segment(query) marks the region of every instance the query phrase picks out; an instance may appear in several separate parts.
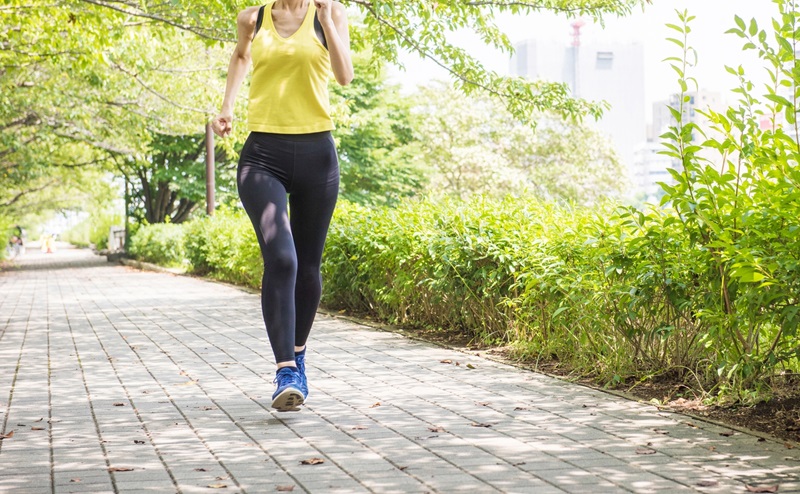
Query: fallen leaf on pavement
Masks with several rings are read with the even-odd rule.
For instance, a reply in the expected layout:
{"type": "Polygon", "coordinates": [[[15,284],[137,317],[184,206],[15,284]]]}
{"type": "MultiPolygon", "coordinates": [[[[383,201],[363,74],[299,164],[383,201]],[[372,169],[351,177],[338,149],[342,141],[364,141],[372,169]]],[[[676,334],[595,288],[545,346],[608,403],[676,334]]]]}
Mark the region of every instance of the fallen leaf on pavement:
{"type": "Polygon", "coordinates": [[[210,488],[217,489],[227,488],[227,485],[225,484],[220,483],[216,484],[210,484],[206,487],[210,488]]]}
{"type": "Polygon", "coordinates": [[[461,365],[459,361],[456,361],[455,364],[456,366],[460,366],[461,365]]]}
{"type": "Polygon", "coordinates": [[[357,425],[352,427],[352,430],[364,430],[368,429],[368,427],[363,425],[357,425]]]}
{"type": "Polygon", "coordinates": [[[482,427],[487,428],[492,427],[492,424],[486,423],[482,423],[472,422],[470,425],[474,427],[482,427]]]}
{"type": "Polygon", "coordinates": [[[229,479],[229,476],[218,476],[214,478],[216,479],[214,480],[225,480],[229,479]]]}
{"type": "Polygon", "coordinates": [[[143,440],[134,440],[134,443],[137,444],[145,444],[145,441],[143,440]]]}
{"type": "Polygon", "coordinates": [[[81,481],[81,479],[79,478],[74,478],[69,480],[71,481],[69,482],[74,483],[80,483],[81,481]]]}
{"type": "Polygon", "coordinates": [[[655,450],[648,448],[638,448],[635,450],[636,454],[642,455],[646,455],[655,454],[656,452],[655,450]]]}
{"type": "Polygon", "coordinates": [[[526,407],[520,406],[518,406],[513,410],[518,411],[529,411],[530,409],[526,407]]]}
{"type": "Polygon", "coordinates": [[[35,426],[30,428],[32,429],[30,430],[37,431],[41,431],[46,429],[43,427],[39,427],[35,426]]]}
{"type": "Polygon", "coordinates": [[[695,486],[704,487],[712,487],[716,486],[720,483],[719,482],[715,480],[703,480],[696,482],[695,486]]]}
{"type": "Polygon", "coordinates": [[[472,364],[469,364],[469,363],[465,366],[469,369],[474,369],[477,367],[472,364]]]}
{"type": "Polygon", "coordinates": [[[276,490],[280,492],[290,492],[294,490],[295,485],[279,485],[276,490]]]}
{"type": "Polygon", "coordinates": [[[432,432],[438,433],[441,432],[446,432],[444,428],[439,426],[435,426],[437,427],[428,427],[428,430],[432,432]]]}
{"type": "Polygon", "coordinates": [[[373,408],[381,406],[381,403],[379,402],[376,403],[370,406],[370,408],[373,408]]]}
{"type": "Polygon", "coordinates": [[[301,461],[301,464],[308,465],[315,465],[324,463],[324,459],[315,457],[312,458],[304,460],[301,461]]]}
{"type": "Polygon", "coordinates": [[[215,410],[219,409],[215,406],[205,406],[201,407],[202,412],[203,411],[207,411],[215,410]]]}
{"type": "Polygon", "coordinates": [[[756,486],[746,485],[746,491],[754,493],[774,493],[778,492],[779,485],[772,485],[756,486]]]}
{"type": "Polygon", "coordinates": [[[721,432],[720,435],[726,437],[730,437],[734,435],[735,434],[734,431],[724,431],[726,432],[721,432]]]}
{"type": "Polygon", "coordinates": [[[452,360],[448,359],[443,359],[445,360],[441,360],[440,363],[448,364],[452,364],[453,362],[452,360]]]}
{"type": "Polygon", "coordinates": [[[5,434],[0,434],[0,440],[5,439],[11,438],[14,436],[14,432],[13,430],[5,434]]]}
{"type": "Polygon", "coordinates": [[[402,466],[398,467],[399,470],[404,471],[409,467],[407,466],[402,466]]]}
{"type": "Polygon", "coordinates": [[[39,422],[43,421],[43,417],[40,418],[34,421],[35,422],[39,422]]]}
{"type": "Polygon", "coordinates": [[[120,407],[125,406],[125,403],[119,402],[115,402],[117,403],[113,403],[113,406],[120,407]]]}
{"type": "Polygon", "coordinates": [[[133,471],[134,469],[135,468],[127,467],[109,467],[108,470],[110,472],[124,472],[133,471]]]}
{"type": "Polygon", "coordinates": [[[488,402],[476,402],[476,405],[483,406],[488,406],[492,403],[488,402]]]}
{"type": "Polygon", "coordinates": [[[689,422],[685,422],[685,426],[686,425],[693,428],[697,428],[698,427],[694,424],[689,422]]]}
{"type": "Polygon", "coordinates": [[[788,442],[785,442],[784,445],[786,449],[794,449],[795,446],[792,444],[788,442]]]}
{"type": "Polygon", "coordinates": [[[202,472],[206,472],[207,470],[204,468],[195,468],[194,471],[202,472]]]}

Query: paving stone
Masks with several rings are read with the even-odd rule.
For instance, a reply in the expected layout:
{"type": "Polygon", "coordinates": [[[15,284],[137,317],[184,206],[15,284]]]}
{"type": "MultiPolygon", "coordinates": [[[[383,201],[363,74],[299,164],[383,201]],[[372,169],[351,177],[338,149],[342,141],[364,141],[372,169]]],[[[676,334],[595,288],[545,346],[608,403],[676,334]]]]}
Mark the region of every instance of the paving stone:
{"type": "Polygon", "coordinates": [[[749,434],[719,435],[727,429],[573,384],[376,330],[320,313],[312,332],[307,360],[311,397],[300,413],[276,413],[269,409],[274,365],[261,318],[259,295],[227,285],[113,265],[85,250],[61,249],[51,256],[32,251],[21,259],[18,269],[0,272],[0,422],[16,436],[0,441],[0,492],[210,492],[208,485],[226,483],[219,492],[272,492],[279,485],[296,485],[294,492],[344,493],[503,492],[511,493],[698,492],[743,492],[745,483],[778,483],[782,492],[800,492],[800,454],[776,441],[759,442],[749,434]],[[134,468],[133,472],[108,473],[108,465],[134,468]],[[324,458],[321,465],[301,465],[303,459],[324,458]],[[716,486],[697,486],[699,480],[715,480],[716,486]],[[653,448],[654,454],[641,455],[641,448],[653,448]]]}

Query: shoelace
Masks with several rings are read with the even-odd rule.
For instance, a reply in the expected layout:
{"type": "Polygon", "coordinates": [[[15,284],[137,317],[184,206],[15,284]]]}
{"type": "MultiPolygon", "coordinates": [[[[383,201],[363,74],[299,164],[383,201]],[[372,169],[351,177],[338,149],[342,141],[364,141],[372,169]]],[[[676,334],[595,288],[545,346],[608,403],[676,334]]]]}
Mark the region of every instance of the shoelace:
{"type": "Polygon", "coordinates": [[[279,388],[291,382],[294,378],[294,372],[289,368],[285,368],[278,371],[274,380],[273,379],[273,383],[276,383],[279,388]]]}

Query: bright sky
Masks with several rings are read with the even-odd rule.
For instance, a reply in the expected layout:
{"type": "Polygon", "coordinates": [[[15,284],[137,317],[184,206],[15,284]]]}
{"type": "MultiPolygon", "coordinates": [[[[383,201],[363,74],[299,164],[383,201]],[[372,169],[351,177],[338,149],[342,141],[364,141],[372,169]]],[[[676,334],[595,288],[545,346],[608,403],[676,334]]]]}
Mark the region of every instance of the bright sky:
{"type": "MultiPolygon", "coordinates": [[[[678,54],[677,47],[664,39],[674,33],[663,24],[678,22],[675,10],[686,10],[697,17],[691,24],[690,44],[699,51],[699,64],[692,74],[698,79],[701,89],[715,90],[725,94],[735,85],[735,80],[724,69],[725,65],[744,65],[752,77],[763,75],[754,54],[741,52],[742,41],[736,36],[723,33],[735,25],[733,16],[737,14],[749,23],[749,19],[755,17],[760,26],[766,27],[771,17],[776,16],[777,8],[770,0],[653,0],[653,5],[648,6],[644,12],[639,9],[629,17],[607,19],[605,29],[598,25],[587,25],[583,29],[585,43],[595,36],[618,41],[639,41],[643,43],[645,54],[645,92],[648,120],[651,112],[652,102],[666,98],[677,91],[676,75],[663,59],[678,54]]],[[[514,43],[533,37],[570,40],[570,20],[551,14],[539,14],[528,17],[503,16],[498,18],[499,25],[514,43]]],[[[431,79],[447,79],[447,74],[433,63],[422,61],[415,55],[408,55],[403,58],[407,72],[392,72],[393,78],[409,88],[431,79]]],[[[452,38],[455,43],[468,49],[488,68],[504,74],[508,72],[508,56],[487,47],[468,33],[455,33],[452,38]]]]}

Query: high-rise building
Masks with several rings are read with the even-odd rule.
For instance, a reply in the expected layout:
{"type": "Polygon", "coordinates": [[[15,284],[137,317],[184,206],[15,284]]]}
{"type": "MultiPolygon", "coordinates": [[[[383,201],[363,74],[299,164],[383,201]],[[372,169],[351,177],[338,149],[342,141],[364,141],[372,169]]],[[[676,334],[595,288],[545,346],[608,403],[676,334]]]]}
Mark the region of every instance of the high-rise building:
{"type": "MultiPolygon", "coordinates": [[[[671,168],[680,171],[682,167],[680,160],[661,154],[666,149],[662,144],[662,135],[677,124],[670,108],[680,109],[681,95],[675,94],[668,99],[655,102],[653,106],[653,122],[648,127],[648,139],[639,146],[633,165],[634,183],[639,195],[649,202],[657,202],[662,192],[659,183],[673,184],[674,180],[667,169],[671,168]]],[[[709,138],[713,136],[708,120],[700,113],[709,110],[722,111],[724,106],[721,94],[717,92],[700,90],[684,94],[687,99],[683,105],[683,124],[693,123],[699,126],[709,138]]],[[[713,150],[705,150],[699,155],[713,161],[716,157],[713,150]]],[[[701,139],[700,135],[694,135],[693,139],[701,139]]]]}
{"type": "Polygon", "coordinates": [[[657,141],[646,141],[641,143],[635,152],[632,180],[632,185],[637,199],[652,203],[657,203],[663,192],[659,183],[673,183],[673,178],[669,172],[669,168],[675,168],[675,163],[672,158],[661,153],[665,148],[657,141]]]}
{"type": "MultiPolygon", "coordinates": [[[[698,112],[710,109],[720,111],[724,107],[721,93],[704,90],[700,90],[687,93],[688,101],[684,102],[683,109],[683,123],[694,123],[705,129],[708,129],[708,121],[698,112]]],[[[674,126],[676,122],[672,115],[670,108],[680,109],[680,95],[676,94],[667,99],[655,102],[653,106],[653,121],[648,137],[649,141],[661,141],[660,136],[668,131],[669,127],[674,126]]]]}
{"type": "Polygon", "coordinates": [[[632,164],[637,146],[646,140],[644,61],[643,45],[637,41],[624,43],[600,40],[585,41],[581,39],[580,31],[582,24],[578,21],[573,24],[573,40],[530,39],[517,44],[515,53],[510,62],[510,73],[532,79],[542,79],[569,84],[573,95],[589,100],[606,100],[611,106],[601,120],[593,125],[610,137],[621,158],[629,168],[632,164]]]}

